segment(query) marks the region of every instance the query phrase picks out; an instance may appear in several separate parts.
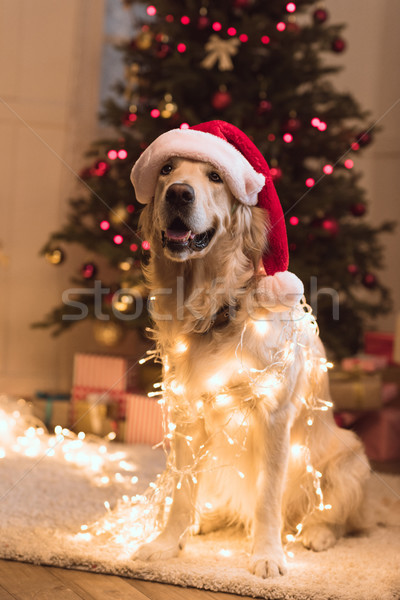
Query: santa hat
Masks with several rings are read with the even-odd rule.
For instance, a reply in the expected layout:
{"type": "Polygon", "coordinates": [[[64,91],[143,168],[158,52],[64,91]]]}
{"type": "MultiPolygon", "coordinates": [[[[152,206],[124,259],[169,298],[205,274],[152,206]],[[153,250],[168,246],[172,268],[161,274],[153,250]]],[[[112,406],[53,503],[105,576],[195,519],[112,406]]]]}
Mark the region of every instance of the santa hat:
{"type": "Polygon", "coordinates": [[[134,186],[137,199],[140,203],[147,204],[153,197],[160,170],[165,162],[172,157],[181,157],[208,162],[215,166],[237,200],[245,205],[262,207],[269,213],[268,246],[262,260],[266,275],[260,279],[259,292],[265,296],[265,303],[272,310],[286,310],[298,303],[304,292],[303,284],[295,275],[287,271],[289,259],[287,237],[283,211],[273,183],[268,165],[262,154],[254,144],[240,129],[226,122],[217,120],[204,123],[185,129],[176,129],[168,131],[157,138],[142,154],[133,167],[131,174],[131,180],[134,186]]]}

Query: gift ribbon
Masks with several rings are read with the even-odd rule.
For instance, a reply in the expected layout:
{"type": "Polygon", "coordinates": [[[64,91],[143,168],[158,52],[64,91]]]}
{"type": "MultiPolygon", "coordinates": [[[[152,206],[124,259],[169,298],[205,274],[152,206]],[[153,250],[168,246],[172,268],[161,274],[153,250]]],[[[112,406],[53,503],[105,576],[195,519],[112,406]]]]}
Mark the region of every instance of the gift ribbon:
{"type": "Polygon", "coordinates": [[[234,38],[227,40],[225,40],[216,35],[211,35],[209,40],[205,46],[205,50],[209,53],[201,63],[201,66],[206,69],[211,69],[218,61],[218,69],[222,71],[233,70],[233,63],[231,58],[238,53],[239,38],[234,38]]]}

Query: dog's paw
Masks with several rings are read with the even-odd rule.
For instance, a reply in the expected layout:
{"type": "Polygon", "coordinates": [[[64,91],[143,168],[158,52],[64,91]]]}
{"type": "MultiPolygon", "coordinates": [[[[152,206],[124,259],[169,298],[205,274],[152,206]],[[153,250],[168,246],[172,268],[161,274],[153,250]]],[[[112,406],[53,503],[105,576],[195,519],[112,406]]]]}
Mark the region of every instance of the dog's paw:
{"type": "Polygon", "coordinates": [[[286,561],[283,552],[279,550],[280,551],[262,554],[255,554],[250,558],[249,571],[255,575],[264,579],[286,574],[287,570],[286,565],[286,561]]]}
{"type": "Polygon", "coordinates": [[[164,538],[161,536],[152,541],[144,544],[138,548],[131,558],[134,560],[149,561],[166,560],[177,556],[182,546],[180,545],[179,541],[173,540],[170,538],[164,538]]]}
{"type": "Polygon", "coordinates": [[[308,527],[304,531],[302,537],[302,542],[304,546],[317,552],[324,551],[335,545],[337,538],[332,528],[324,524],[319,524],[308,527]]]}

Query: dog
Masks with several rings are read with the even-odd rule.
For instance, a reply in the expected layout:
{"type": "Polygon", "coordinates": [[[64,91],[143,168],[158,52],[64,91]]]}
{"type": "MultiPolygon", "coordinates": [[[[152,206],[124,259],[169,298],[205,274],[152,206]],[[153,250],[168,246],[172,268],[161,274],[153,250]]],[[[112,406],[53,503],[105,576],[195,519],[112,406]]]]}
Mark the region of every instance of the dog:
{"type": "Polygon", "coordinates": [[[168,559],[177,555],[194,527],[200,534],[223,527],[242,526],[252,537],[252,551],[249,561],[250,572],[263,578],[286,574],[285,541],[300,539],[307,548],[320,552],[333,546],[339,537],[364,525],[362,502],[369,466],[360,441],[352,432],[338,428],[334,422],[328,386],[326,357],[312,317],[300,301],[290,310],[270,310],[262,282],[268,280],[262,267],[262,257],[267,252],[271,226],[267,212],[263,207],[239,202],[216,162],[182,156],[173,148],[155,175],[153,196],[141,213],[140,228],[152,248],[145,276],[152,302],[154,336],[163,360],[166,431],[170,449],[169,463],[174,477],[174,489],[164,529],[156,538],[140,547],[133,558],[141,560],[168,559]]]}

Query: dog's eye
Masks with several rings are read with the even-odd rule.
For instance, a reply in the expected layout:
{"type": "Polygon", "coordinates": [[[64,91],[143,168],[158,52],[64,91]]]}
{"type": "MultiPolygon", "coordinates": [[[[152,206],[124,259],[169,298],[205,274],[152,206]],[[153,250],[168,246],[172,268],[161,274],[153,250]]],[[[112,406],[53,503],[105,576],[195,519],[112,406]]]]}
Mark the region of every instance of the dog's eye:
{"type": "Polygon", "coordinates": [[[160,173],[162,175],[168,175],[172,170],[172,165],[168,163],[169,164],[166,164],[161,168],[160,173]]]}
{"type": "Polygon", "coordinates": [[[220,176],[217,172],[210,172],[209,175],[209,179],[214,182],[218,183],[222,183],[222,180],[220,176]]]}

